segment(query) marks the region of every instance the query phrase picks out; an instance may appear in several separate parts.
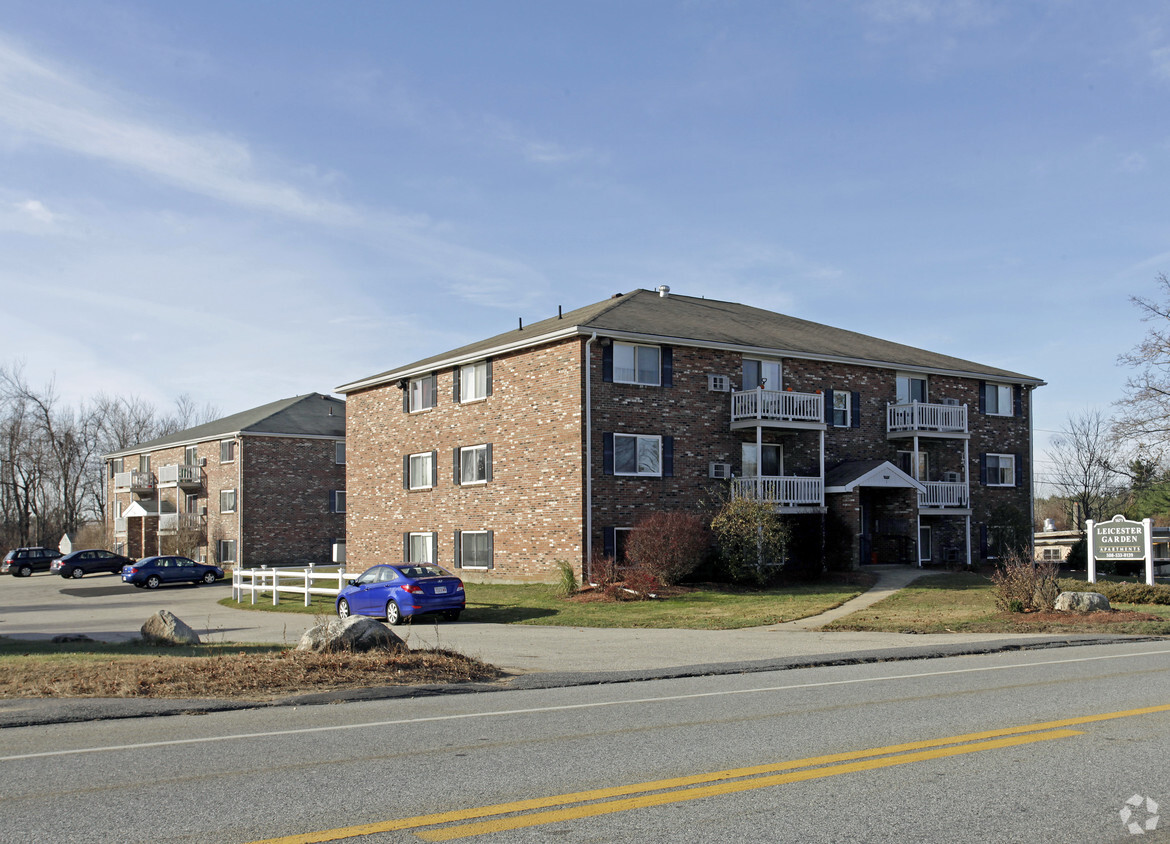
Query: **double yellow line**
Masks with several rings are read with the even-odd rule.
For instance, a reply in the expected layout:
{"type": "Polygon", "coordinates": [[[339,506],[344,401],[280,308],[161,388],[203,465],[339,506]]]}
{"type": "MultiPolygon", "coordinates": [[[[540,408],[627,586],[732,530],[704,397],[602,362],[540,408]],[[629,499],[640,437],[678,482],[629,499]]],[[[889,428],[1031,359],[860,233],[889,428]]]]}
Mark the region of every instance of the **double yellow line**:
{"type": "Polygon", "coordinates": [[[810,780],[1082,735],[1082,731],[1068,728],[1084,724],[1170,711],[1170,704],[1039,723],[993,731],[988,731],[764,765],[733,769],[603,789],[585,791],[353,826],[263,841],[253,844],[313,844],[400,830],[420,830],[414,834],[425,841],[441,841],[591,817],[810,780]]]}

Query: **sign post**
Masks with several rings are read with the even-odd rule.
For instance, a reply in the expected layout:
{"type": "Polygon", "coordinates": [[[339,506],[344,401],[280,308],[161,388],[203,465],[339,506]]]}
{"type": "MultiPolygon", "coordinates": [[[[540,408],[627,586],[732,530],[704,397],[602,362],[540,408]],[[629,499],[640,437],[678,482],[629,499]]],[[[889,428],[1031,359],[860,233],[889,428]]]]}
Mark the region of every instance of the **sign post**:
{"type": "Polygon", "coordinates": [[[1087,574],[1089,582],[1097,582],[1096,565],[1097,560],[1110,561],[1144,561],[1145,566],[1146,584],[1154,585],[1153,560],[1153,541],[1152,520],[1147,518],[1140,522],[1128,520],[1121,515],[1115,515],[1111,521],[1098,523],[1087,519],[1087,574]]]}

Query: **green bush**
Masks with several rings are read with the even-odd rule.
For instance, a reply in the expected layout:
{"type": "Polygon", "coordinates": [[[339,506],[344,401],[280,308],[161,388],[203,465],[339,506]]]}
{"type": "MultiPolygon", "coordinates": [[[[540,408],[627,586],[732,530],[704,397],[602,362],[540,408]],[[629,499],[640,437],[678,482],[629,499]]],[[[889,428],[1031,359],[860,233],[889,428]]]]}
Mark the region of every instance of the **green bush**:
{"type": "Polygon", "coordinates": [[[555,594],[559,597],[565,598],[570,597],[576,593],[578,588],[578,583],[574,569],[571,563],[567,561],[558,559],[555,563],[559,570],[559,578],[554,587],[555,594]]]}
{"type": "Polygon", "coordinates": [[[764,586],[780,574],[787,554],[790,537],[789,529],[770,504],[746,498],[734,498],[724,501],[712,522],[711,529],[715,536],[718,556],[732,582],[759,587],[764,586]]]}

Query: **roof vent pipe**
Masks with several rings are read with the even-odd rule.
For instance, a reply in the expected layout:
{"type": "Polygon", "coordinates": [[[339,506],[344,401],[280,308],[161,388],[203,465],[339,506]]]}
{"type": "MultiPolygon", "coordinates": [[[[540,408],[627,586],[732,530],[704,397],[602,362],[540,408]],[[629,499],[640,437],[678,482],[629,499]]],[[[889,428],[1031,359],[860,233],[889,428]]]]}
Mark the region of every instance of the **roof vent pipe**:
{"type": "Polygon", "coordinates": [[[670,290],[669,286],[665,285],[660,285],[657,289],[660,298],[667,298],[669,294],[670,290]]]}

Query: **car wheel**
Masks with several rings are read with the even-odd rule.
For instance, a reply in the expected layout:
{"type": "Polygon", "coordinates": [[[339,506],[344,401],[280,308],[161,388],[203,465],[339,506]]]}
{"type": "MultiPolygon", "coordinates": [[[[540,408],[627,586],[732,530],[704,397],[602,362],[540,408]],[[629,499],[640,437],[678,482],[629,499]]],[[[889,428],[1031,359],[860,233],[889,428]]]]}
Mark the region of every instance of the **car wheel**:
{"type": "Polygon", "coordinates": [[[79,568],[75,568],[70,572],[70,576],[74,579],[79,579],[83,576],[84,572],[79,568]]]}
{"type": "Polygon", "coordinates": [[[444,620],[453,622],[458,620],[460,616],[461,611],[457,610],[452,610],[441,613],[444,620]]]}
{"type": "Polygon", "coordinates": [[[404,619],[400,609],[394,600],[392,599],[387,602],[385,616],[388,623],[392,625],[397,625],[402,623],[404,619]]]}
{"type": "Polygon", "coordinates": [[[209,585],[214,583],[216,579],[215,572],[209,571],[204,574],[202,578],[202,582],[209,585]]]}
{"type": "Polygon", "coordinates": [[[340,619],[344,619],[349,617],[351,613],[349,604],[347,600],[343,598],[337,603],[337,613],[340,619]]]}
{"type": "Polygon", "coordinates": [[[30,577],[32,574],[32,568],[28,566],[22,566],[19,570],[19,576],[24,577],[30,577]]]}
{"type": "Polygon", "coordinates": [[[161,582],[161,579],[156,575],[150,575],[145,581],[144,586],[149,589],[157,589],[161,582]]]}

